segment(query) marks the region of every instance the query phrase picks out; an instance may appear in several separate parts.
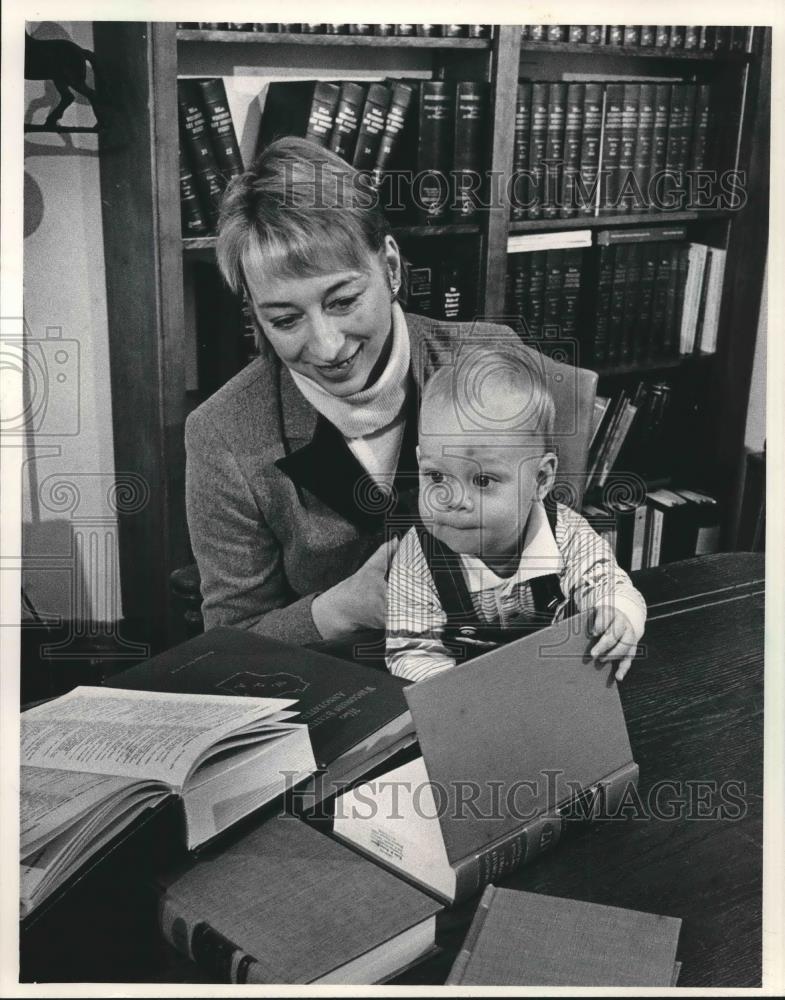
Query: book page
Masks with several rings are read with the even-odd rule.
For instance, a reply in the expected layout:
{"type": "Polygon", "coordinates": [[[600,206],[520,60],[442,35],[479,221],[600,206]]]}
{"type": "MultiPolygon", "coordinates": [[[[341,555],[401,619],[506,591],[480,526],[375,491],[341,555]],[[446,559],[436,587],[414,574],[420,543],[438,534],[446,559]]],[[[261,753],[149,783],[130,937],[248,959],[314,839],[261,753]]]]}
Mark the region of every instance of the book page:
{"type": "Polygon", "coordinates": [[[23,766],[20,770],[20,848],[23,857],[52,836],[64,829],[133,782],[126,778],[76,772],[69,773],[43,768],[23,766]]]}
{"type": "Polygon", "coordinates": [[[191,766],[205,750],[224,737],[254,722],[270,717],[277,720],[277,712],[295,703],[292,699],[237,698],[232,696],[175,694],[85,687],[80,687],[61,698],[23,713],[21,721],[21,764],[33,766],[162,781],[180,791],[191,766]]]}

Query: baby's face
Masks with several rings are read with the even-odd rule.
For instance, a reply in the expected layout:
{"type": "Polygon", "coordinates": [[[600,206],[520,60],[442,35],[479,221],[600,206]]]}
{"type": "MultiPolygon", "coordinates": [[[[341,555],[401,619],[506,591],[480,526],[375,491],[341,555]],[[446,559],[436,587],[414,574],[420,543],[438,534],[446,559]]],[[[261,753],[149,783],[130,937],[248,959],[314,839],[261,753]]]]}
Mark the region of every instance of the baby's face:
{"type": "Polygon", "coordinates": [[[517,435],[506,444],[503,437],[480,439],[457,435],[446,430],[445,434],[429,434],[422,437],[418,452],[420,471],[419,504],[421,517],[434,535],[456,552],[473,555],[492,562],[513,558],[520,553],[522,537],[533,502],[539,498],[538,491],[549,478],[548,473],[556,459],[545,453],[541,436],[533,434],[529,443],[517,435]],[[546,469],[546,479],[538,480],[546,469]]]}

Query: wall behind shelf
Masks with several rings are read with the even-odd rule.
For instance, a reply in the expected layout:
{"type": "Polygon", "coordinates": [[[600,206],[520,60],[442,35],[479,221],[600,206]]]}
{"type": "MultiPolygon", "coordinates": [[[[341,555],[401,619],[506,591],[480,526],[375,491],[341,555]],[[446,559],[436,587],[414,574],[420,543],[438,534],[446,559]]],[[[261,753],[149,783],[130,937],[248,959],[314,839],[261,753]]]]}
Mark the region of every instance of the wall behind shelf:
{"type": "MultiPolygon", "coordinates": [[[[116,520],[107,496],[115,475],[113,448],[107,317],[97,135],[31,134],[25,137],[24,252],[24,305],[28,336],[33,343],[46,338],[48,328],[60,328],[70,356],[69,366],[79,352],[78,378],[49,384],[48,419],[29,440],[23,483],[23,586],[40,615],[59,615],[69,620],[112,621],[121,615],[116,520]],[[66,489],[79,503],[66,503],[66,489]],[[77,434],[56,433],[69,425],[77,434]]],[[[25,81],[25,122],[41,123],[59,98],[52,83],[25,81]]],[[[91,22],[30,25],[37,38],[68,38],[89,49],[93,48],[91,22]]],[[[62,125],[90,126],[95,121],[88,103],[81,97],[64,113],[62,125]]],[[[49,344],[43,350],[51,366],[53,349],[49,344]]]]}

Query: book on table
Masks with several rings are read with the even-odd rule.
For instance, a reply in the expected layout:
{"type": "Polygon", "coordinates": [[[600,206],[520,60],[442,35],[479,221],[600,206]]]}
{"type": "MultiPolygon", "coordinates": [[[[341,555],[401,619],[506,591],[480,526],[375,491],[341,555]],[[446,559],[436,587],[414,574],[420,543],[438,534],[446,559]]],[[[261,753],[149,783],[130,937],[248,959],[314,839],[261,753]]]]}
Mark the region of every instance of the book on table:
{"type": "Polygon", "coordinates": [[[297,721],[307,724],[319,773],[297,788],[297,805],[308,811],[415,742],[414,724],[402,692],[408,682],[390,675],[386,670],[360,665],[314,650],[282,642],[244,630],[218,626],[139,665],[119,673],[106,682],[111,687],[157,691],[263,697],[289,697],[297,699],[297,721]]]}
{"type": "Polygon", "coordinates": [[[595,903],[497,887],[489,885],[485,889],[461,950],[446,981],[446,985],[508,986],[667,987],[676,984],[681,965],[675,958],[682,919],[595,903]]]}
{"type": "Polygon", "coordinates": [[[435,951],[435,918],[441,907],[435,900],[295,817],[279,815],[255,828],[221,852],[206,852],[184,870],[175,870],[158,879],[160,889],[159,922],[163,936],[217,982],[256,984],[266,983],[371,984],[388,979],[435,951]]]}
{"type": "Polygon", "coordinates": [[[575,822],[613,814],[638,778],[611,664],[591,663],[588,651],[596,639],[588,637],[588,616],[582,615],[514,641],[408,687],[405,692],[415,723],[422,756],[346,793],[336,800],[334,834],[443,899],[460,902],[557,843],[562,831],[575,822]]]}
{"type": "Polygon", "coordinates": [[[306,725],[292,723],[294,699],[193,695],[78,687],[62,697],[24,712],[21,721],[21,752],[20,911],[23,918],[146,813],[174,794],[182,799],[188,850],[198,847],[314,772],[316,768],[306,725]]]}

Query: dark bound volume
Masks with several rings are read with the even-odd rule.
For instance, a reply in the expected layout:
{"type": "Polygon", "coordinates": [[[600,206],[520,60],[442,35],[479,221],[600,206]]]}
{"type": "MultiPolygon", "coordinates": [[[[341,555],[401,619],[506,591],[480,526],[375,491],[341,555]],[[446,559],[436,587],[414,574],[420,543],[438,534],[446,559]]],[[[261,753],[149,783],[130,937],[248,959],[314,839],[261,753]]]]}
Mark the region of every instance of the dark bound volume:
{"type": "Polygon", "coordinates": [[[541,339],[544,320],[546,269],[546,251],[536,251],[530,254],[528,293],[528,306],[529,330],[533,339],[541,339]]]}
{"type": "Polygon", "coordinates": [[[649,183],[651,176],[651,163],[653,146],[656,92],[654,83],[641,83],[639,94],[637,137],[635,147],[633,169],[637,198],[636,202],[630,205],[631,210],[640,212],[647,211],[651,208],[649,193],[649,183]]]}
{"type": "Polygon", "coordinates": [[[683,49],[685,40],[685,26],[670,26],[670,47],[676,49],[683,49]]]}
{"type": "Polygon", "coordinates": [[[594,333],[591,355],[592,362],[596,365],[601,365],[607,362],[608,338],[610,326],[610,308],[613,283],[614,263],[614,246],[601,245],[598,249],[598,280],[596,298],[594,333]]]}
{"type": "Polygon", "coordinates": [[[568,41],[571,43],[582,43],[586,41],[586,25],[568,25],[568,41]]]}
{"type": "Polygon", "coordinates": [[[532,180],[532,188],[529,207],[527,213],[530,219],[539,218],[542,214],[544,191],[544,160],[546,153],[546,143],[549,105],[548,96],[548,82],[533,82],[532,90],[531,121],[528,170],[532,180]]]}
{"type": "Polygon", "coordinates": [[[600,25],[590,25],[586,25],[586,42],[590,44],[604,44],[605,38],[605,33],[604,26],[600,25]]]}
{"type": "Polygon", "coordinates": [[[390,102],[376,160],[373,171],[373,184],[378,187],[381,183],[385,172],[390,169],[394,169],[400,153],[406,129],[414,116],[412,111],[416,95],[417,81],[395,81],[390,84],[392,89],[390,102]]]}
{"type": "Polygon", "coordinates": [[[417,155],[417,171],[418,177],[414,193],[419,217],[426,223],[443,221],[446,217],[450,194],[449,172],[452,164],[452,141],[454,125],[455,97],[455,85],[444,81],[423,81],[420,86],[419,121],[419,135],[417,155]]]}
{"type": "Polygon", "coordinates": [[[684,46],[685,50],[691,50],[698,49],[699,45],[700,31],[700,26],[685,26],[684,46]]]}
{"type": "Polygon", "coordinates": [[[640,361],[648,360],[652,357],[650,337],[653,313],[655,285],[659,255],[659,246],[655,243],[643,243],[641,247],[641,260],[639,294],[637,306],[637,317],[633,318],[635,334],[633,346],[635,358],[640,361]]]}
{"type": "Polygon", "coordinates": [[[544,348],[547,335],[557,335],[561,332],[560,327],[560,314],[562,294],[564,279],[564,251],[554,250],[546,251],[545,268],[543,331],[542,341],[544,348]]]}
{"type": "Polygon", "coordinates": [[[652,137],[652,149],[650,167],[650,177],[655,184],[659,174],[666,168],[669,120],[671,100],[671,84],[656,84],[654,102],[654,123],[652,137]]]}
{"type": "Polygon", "coordinates": [[[435,916],[441,907],[432,899],[293,816],[279,815],[256,827],[220,852],[212,853],[159,878],[158,924],[166,941],[197,964],[213,981],[237,984],[318,984],[363,985],[382,982],[433,952],[435,944],[435,916]]]}
{"type": "Polygon", "coordinates": [[[608,29],[608,45],[622,45],[624,41],[624,25],[610,25],[608,29]]]}
{"type": "Polygon", "coordinates": [[[560,194],[564,148],[564,135],[566,111],[567,83],[551,82],[549,86],[546,132],[543,212],[544,218],[556,218],[560,212],[558,203],[560,194]]]}
{"type": "Polygon", "coordinates": [[[616,185],[619,200],[618,209],[619,213],[627,213],[634,209],[641,199],[636,190],[636,178],[634,174],[635,154],[638,135],[639,102],[640,98],[640,84],[624,83],[621,140],[616,185]]]}
{"type": "Polygon", "coordinates": [[[487,154],[488,100],[489,87],[487,83],[463,81],[457,83],[456,92],[453,174],[453,181],[455,186],[454,209],[456,221],[472,219],[477,213],[485,188],[483,173],[487,154]]]}
{"type": "Polygon", "coordinates": [[[564,162],[560,203],[561,217],[566,218],[577,216],[578,211],[578,202],[576,196],[576,179],[580,171],[582,136],[585,96],[585,85],[581,83],[570,83],[567,88],[565,125],[564,130],[564,162]]]}
{"type": "Polygon", "coordinates": [[[685,85],[684,106],[679,137],[679,145],[676,169],[680,171],[685,171],[690,167],[691,153],[695,126],[697,87],[694,83],[685,85]]]}
{"type": "Polygon", "coordinates": [[[341,84],[340,94],[335,117],[335,121],[328,145],[329,149],[350,163],[353,156],[360,124],[360,118],[365,98],[365,87],[361,84],[346,81],[341,84]]]}
{"type": "Polygon", "coordinates": [[[688,84],[674,84],[672,87],[666,151],[666,170],[671,171],[678,171],[683,145],[683,132],[688,88],[688,84]]]}
{"type": "Polygon", "coordinates": [[[207,222],[201,208],[194,178],[183,139],[181,134],[179,150],[179,171],[182,236],[196,236],[205,234],[208,230],[207,222]]]}
{"type": "Polygon", "coordinates": [[[640,25],[640,47],[654,47],[656,38],[656,25],[640,25]]]}
{"type": "Polygon", "coordinates": [[[670,27],[665,25],[657,25],[655,29],[655,47],[660,48],[667,48],[670,44],[670,27]]]}
{"type": "Polygon", "coordinates": [[[559,316],[562,338],[574,338],[577,334],[577,317],[581,280],[583,257],[583,252],[580,248],[563,251],[562,266],[562,289],[559,316]]]}
{"type": "Polygon", "coordinates": [[[669,357],[679,353],[679,333],[681,324],[682,306],[688,273],[689,259],[689,245],[675,245],[671,250],[670,270],[666,298],[666,312],[661,345],[662,354],[669,357]]]}
{"type": "Polygon", "coordinates": [[[585,87],[582,129],[579,179],[577,183],[580,202],[581,213],[585,215],[594,215],[597,204],[599,181],[599,163],[602,129],[603,107],[603,91],[602,84],[597,82],[587,82],[585,87]]]}
{"type": "Polygon", "coordinates": [[[624,27],[623,44],[627,46],[640,46],[641,42],[641,26],[637,25],[625,25],[624,27]]]}
{"type": "Polygon", "coordinates": [[[637,987],[667,987],[676,985],[681,965],[675,959],[682,920],[677,918],[489,885],[485,890],[466,937],[445,984],[466,986],[637,987]]]}
{"type": "Polygon", "coordinates": [[[517,84],[516,105],[513,147],[513,175],[515,179],[512,195],[511,218],[516,221],[526,219],[526,203],[531,194],[530,186],[523,172],[527,170],[529,165],[529,151],[531,119],[532,84],[527,82],[517,84]]]}
{"type": "Polygon", "coordinates": [[[435,268],[434,309],[432,314],[436,319],[447,320],[458,320],[463,317],[465,309],[464,305],[465,297],[464,287],[466,276],[462,267],[452,263],[442,262],[435,268]]]}
{"type": "Polygon", "coordinates": [[[391,89],[382,83],[371,83],[365,99],[352,165],[357,169],[363,171],[372,171],[375,167],[380,148],[391,97],[391,89]]]}
{"type": "Polygon", "coordinates": [[[575,818],[577,828],[601,813],[612,816],[637,779],[617,687],[612,681],[610,664],[598,670],[588,664],[587,616],[582,616],[509,643],[406,688],[407,694],[423,757],[384,775],[384,779],[346,793],[337,803],[334,835],[445,900],[458,902],[468,898],[556,844],[575,818]],[[527,794],[512,805],[511,789],[527,784],[527,794]],[[470,808],[459,797],[469,786],[474,792],[470,808]],[[396,808],[390,806],[393,787],[398,794],[396,808]],[[439,808],[435,808],[434,787],[439,791],[439,808]]]}
{"type": "Polygon", "coordinates": [[[225,184],[232,178],[243,172],[243,164],[228,103],[223,79],[219,77],[213,79],[197,81],[210,133],[216,163],[225,184]]]}
{"type": "Polygon", "coordinates": [[[317,765],[323,773],[301,790],[303,808],[319,803],[414,741],[412,722],[402,692],[407,683],[382,670],[350,663],[314,650],[287,644],[245,630],[217,627],[107,680],[107,687],[196,694],[221,694],[239,696],[297,698],[297,723],[307,723],[317,765]]]}
{"type": "Polygon", "coordinates": [[[327,146],[332,135],[341,88],[339,84],[316,81],[280,82],[276,81],[269,84],[262,117],[257,147],[258,152],[275,139],[285,136],[303,137],[322,146],[327,146]]]}
{"type": "Polygon", "coordinates": [[[407,262],[406,267],[406,277],[407,291],[406,302],[407,310],[425,316],[433,316],[433,272],[431,266],[424,266],[407,262]]]}
{"type": "Polygon", "coordinates": [[[211,228],[217,223],[219,203],[224,189],[224,185],[215,160],[207,122],[203,112],[196,83],[192,80],[180,79],[177,86],[181,137],[186,141],[188,158],[193,170],[193,175],[203,211],[206,215],[211,228]]]}
{"type": "Polygon", "coordinates": [[[619,360],[622,364],[630,364],[634,359],[634,339],[640,320],[639,316],[640,286],[643,244],[637,243],[630,243],[628,247],[625,278],[624,303],[619,360]]]}
{"type": "Polygon", "coordinates": [[[618,211],[619,181],[619,168],[621,153],[625,84],[610,83],[606,86],[604,131],[600,161],[600,166],[602,183],[601,187],[600,214],[612,214],[618,211]]]}
{"type": "Polygon", "coordinates": [[[695,120],[692,145],[689,164],[690,170],[701,170],[707,166],[707,157],[710,115],[710,84],[700,84],[697,89],[696,101],[694,114],[695,120]]]}
{"type": "Polygon", "coordinates": [[[615,247],[614,265],[611,292],[609,325],[606,356],[605,360],[610,365],[617,365],[620,361],[624,316],[624,310],[627,276],[627,262],[631,245],[623,244],[615,247]]]}

